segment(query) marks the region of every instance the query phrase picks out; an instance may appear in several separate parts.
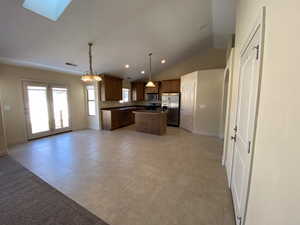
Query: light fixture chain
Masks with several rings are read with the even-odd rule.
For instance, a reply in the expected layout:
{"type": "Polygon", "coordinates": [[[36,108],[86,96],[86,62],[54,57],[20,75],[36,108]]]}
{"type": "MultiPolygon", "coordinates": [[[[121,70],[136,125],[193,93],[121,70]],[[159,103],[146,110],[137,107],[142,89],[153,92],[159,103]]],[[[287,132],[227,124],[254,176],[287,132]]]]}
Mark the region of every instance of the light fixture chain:
{"type": "Polygon", "coordinates": [[[149,73],[150,82],[152,79],[152,53],[149,53],[149,63],[150,61],[149,69],[150,75],[149,73]]]}
{"type": "Polygon", "coordinates": [[[90,69],[90,73],[91,75],[95,74],[93,73],[92,62],[92,50],[91,49],[93,44],[91,43],[89,43],[89,59],[90,69]]]}

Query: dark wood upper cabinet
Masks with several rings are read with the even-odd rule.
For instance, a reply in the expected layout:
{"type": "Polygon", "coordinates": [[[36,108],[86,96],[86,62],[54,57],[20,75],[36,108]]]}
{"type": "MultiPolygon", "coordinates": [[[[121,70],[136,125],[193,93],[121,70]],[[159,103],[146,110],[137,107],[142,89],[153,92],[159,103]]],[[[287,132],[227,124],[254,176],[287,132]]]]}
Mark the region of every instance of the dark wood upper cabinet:
{"type": "Polygon", "coordinates": [[[131,97],[132,101],[142,101],[144,100],[145,90],[145,83],[143,82],[132,82],[131,85],[131,97]]]}
{"type": "Polygon", "coordinates": [[[161,82],[154,82],[155,86],[156,87],[145,87],[145,94],[157,94],[159,93],[160,83],[161,82]]]}
{"type": "Polygon", "coordinates": [[[101,89],[101,100],[104,101],[117,101],[122,100],[122,80],[121,78],[105,75],[102,76],[101,89]]]}
{"type": "Polygon", "coordinates": [[[179,93],[180,91],[180,79],[175,79],[171,80],[167,80],[161,81],[160,92],[161,93],[179,93]]]}

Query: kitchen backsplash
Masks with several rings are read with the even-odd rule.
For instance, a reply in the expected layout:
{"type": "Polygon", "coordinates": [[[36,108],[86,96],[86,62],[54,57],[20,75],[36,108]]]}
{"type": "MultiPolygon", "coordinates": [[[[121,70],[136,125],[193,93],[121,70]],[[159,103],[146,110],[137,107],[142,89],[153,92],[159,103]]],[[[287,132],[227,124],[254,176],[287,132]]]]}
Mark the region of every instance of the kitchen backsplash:
{"type": "Polygon", "coordinates": [[[117,101],[101,101],[100,104],[100,108],[106,108],[115,107],[130,106],[134,104],[131,102],[122,103],[117,101]]]}

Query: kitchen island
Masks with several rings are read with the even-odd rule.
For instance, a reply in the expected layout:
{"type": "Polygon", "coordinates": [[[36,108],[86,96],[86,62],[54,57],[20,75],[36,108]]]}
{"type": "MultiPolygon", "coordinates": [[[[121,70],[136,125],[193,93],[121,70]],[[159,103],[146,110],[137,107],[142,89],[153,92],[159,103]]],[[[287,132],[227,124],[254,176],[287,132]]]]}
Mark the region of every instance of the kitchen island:
{"type": "Polygon", "coordinates": [[[162,135],[166,133],[167,121],[167,112],[159,110],[140,110],[132,112],[135,114],[135,120],[136,130],[140,132],[150,133],[151,134],[162,135]]]}

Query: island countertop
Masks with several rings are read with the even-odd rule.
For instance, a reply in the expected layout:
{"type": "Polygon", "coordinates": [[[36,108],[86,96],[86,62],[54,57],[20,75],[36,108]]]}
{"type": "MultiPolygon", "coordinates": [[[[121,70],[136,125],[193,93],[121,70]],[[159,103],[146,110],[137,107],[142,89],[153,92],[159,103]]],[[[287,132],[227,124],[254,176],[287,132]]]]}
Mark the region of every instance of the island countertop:
{"type": "Polygon", "coordinates": [[[136,110],[138,111],[133,111],[133,113],[137,113],[150,114],[154,114],[152,113],[157,114],[163,114],[168,113],[166,111],[158,110],[136,110]]]}
{"type": "Polygon", "coordinates": [[[136,130],[140,132],[150,133],[151,134],[162,135],[166,133],[167,121],[167,112],[159,110],[140,110],[132,112],[135,114],[135,118],[136,130]]]}

